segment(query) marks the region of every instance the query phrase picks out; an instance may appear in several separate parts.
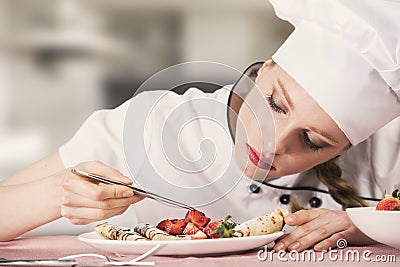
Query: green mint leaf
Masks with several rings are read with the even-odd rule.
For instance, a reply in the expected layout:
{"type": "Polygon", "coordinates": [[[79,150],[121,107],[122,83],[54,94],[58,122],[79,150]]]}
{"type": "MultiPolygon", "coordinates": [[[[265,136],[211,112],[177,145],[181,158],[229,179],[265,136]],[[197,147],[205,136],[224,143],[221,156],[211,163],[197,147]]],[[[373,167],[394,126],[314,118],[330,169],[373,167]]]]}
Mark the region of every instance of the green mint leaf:
{"type": "Polygon", "coordinates": [[[233,233],[233,230],[236,225],[236,223],[235,223],[230,220],[231,216],[229,214],[221,223],[217,228],[212,231],[211,230],[211,234],[218,234],[220,238],[224,238],[231,237],[233,233]]]}

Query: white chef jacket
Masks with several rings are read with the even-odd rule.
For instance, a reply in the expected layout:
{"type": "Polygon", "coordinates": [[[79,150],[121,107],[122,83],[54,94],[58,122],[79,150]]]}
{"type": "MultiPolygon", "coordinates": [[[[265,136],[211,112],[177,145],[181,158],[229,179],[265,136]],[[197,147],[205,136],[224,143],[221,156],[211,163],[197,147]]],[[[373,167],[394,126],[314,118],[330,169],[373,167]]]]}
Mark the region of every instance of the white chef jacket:
{"type": "MultiPolygon", "coordinates": [[[[252,181],[244,176],[231,191],[209,205],[198,208],[214,220],[222,218],[229,214],[238,222],[269,212],[277,208],[289,208],[287,201],[288,196],[293,197],[307,208],[318,207],[341,210],[341,206],[333,200],[327,192],[327,188],[317,178],[313,171],[307,171],[302,173],[283,177],[267,181],[263,184],[259,184],[260,190],[256,193],[252,193],[249,189],[252,181]]],[[[93,113],[70,140],[58,150],[65,169],[87,161],[98,160],[120,171],[128,177],[142,176],[146,177],[146,167],[134,169],[130,172],[124,157],[123,146],[123,137],[124,119],[129,105],[140,113],[140,109],[148,103],[153,103],[166,91],[149,91],[140,94],[113,110],[101,110],[93,113]]],[[[377,205],[375,200],[382,197],[385,192],[391,192],[393,188],[400,186],[399,176],[400,172],[400,139],[400,119],[397,119],[388,125],[362,143],[348,151],[340,160],[343,171],[343,178],[351,182],[361,195],[369,201],[371,205],[377,205]]],[[[132,226],[138,222],[147,222],[155,224],[166,218],[183,218],[186,211],[180,208],[174,208],[150,199],[145,199],[130,207],[124,214],[107,220],[111,222],[126,226],[132,226]]],[[[159,103],[162,114],[167,114],[179,104],[185,101],[201,97],[227,103],[229,95],[229,87],[224,87],[212,93],[205,93],[193,87],[181,95],[168,91],[168,97],[159,103]]],[[[47,234],[76,234],[93,230],[95,223],[84,226],[71,225],[67,219],[62,218],[32,231],[26,235],[47,234]]],[[[208,124],[205,128],[200,119],[198,126],[201,131],[185,133],[196,135],[202,134],[206,135],[215,130],[208,124]]],[[[164,120],[162,116],[154,116],[152,120],[155,126],[159,124],[158,120],[164,120]]],[[[233,168],[232,175],[240,175],[240,170],[233,168]]],[[[228,127],[227,119],[221,123],[228,127]]],[[[229,140],[232,147],[233,142],[229,140]]]]}

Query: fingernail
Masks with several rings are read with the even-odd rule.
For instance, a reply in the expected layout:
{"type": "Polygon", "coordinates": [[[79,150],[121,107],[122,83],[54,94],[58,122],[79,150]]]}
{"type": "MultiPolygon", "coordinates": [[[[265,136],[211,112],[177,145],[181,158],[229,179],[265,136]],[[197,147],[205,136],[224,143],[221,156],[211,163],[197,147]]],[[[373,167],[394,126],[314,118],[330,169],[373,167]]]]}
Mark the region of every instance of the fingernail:
{"type": "Polygon", "coordinates": [[[314,250],[317,251],[322,251],[323,248],[322,245],[318,244],[314,246],[314,250]]]}
{"type": "Polygon", "coordinates": [[[128,184],[132,184],[132,180],[127,177],[123,176],[122,175],[122,179],[124,183],[128,184]]]}
{"type": "Polygon", "coordinates": [[[278,243],[274,246],[274,250],[277,251],[283,250],[284,246],[284,244],[280,242],[278,243]]]}
{"type": "Polygon", "coordinates": [[[133,191],[129,190],[125,191],[122,193],[122,196],[127,198],[128,197],[132,197],[133,195],[133,191]]]}
{"type": "Polygon", "coordinates": [[[293,223],[294,222],[294,218],[290,215],[289,215],[285,218],[285,222],[288,223],[293,223]]]}
{"type": "Polygon", "coordinates": [[[299,248],[300,247],[300,243],[298,242],[296,242],[292,244],[289,248],[289,250],[295,250],[299,248]]]}

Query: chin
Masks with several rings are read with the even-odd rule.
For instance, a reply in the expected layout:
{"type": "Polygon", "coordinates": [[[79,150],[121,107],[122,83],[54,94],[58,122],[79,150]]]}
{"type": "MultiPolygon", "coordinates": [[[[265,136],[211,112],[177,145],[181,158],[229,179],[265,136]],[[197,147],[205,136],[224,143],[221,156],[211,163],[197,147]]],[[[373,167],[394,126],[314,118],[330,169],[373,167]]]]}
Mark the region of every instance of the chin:
{"type": "Polygon", "coordinates": [[[254,178],[255,174],[255,168],[247,167],[246,169],[245,167],[244,174],[249,178],[254,179],[255,177],[254,178]]]}
{"type": "Polygon", "coordinates": [[[250,162],[243,171],[246,176],[254,180],[258,180],[262,181],[267,179],[270,178],[269,171],[267,171],[257,168],[253,165],[250,162]]]}
{"type": "Polygon", "coordinates": [[[281,175],[273,171],[270,171],[265,178],[266,180],[271,179],[279,178],[280,177],[284,175],[281,175]]]}

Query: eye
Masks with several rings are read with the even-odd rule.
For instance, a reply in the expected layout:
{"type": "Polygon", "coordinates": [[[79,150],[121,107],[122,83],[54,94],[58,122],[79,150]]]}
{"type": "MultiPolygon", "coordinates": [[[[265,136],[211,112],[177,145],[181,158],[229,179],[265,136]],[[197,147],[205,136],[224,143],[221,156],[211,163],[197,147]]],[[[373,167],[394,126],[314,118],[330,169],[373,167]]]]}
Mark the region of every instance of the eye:
{"type": "Polygon", "coordinates": [[[268,103],[271,108],[275,111],[279,113],[287,114],[286,113],[286,111],[284,110],[276,103],[274,97],[273,99],[273,95],[268,95],[267,98],[268,103]]]}
{"type": "Polygon", "coordinates": [[[305,143],[310,149],[314,151],[317,151],[321,149],[323,148],[320,146],[319,146],[313,142],[312,142],[307,133],[308,132],[303,132],[303,138],[305,143]]]}

